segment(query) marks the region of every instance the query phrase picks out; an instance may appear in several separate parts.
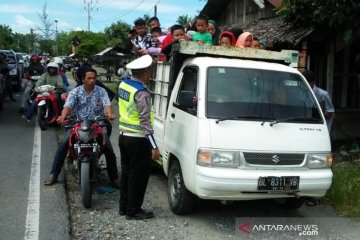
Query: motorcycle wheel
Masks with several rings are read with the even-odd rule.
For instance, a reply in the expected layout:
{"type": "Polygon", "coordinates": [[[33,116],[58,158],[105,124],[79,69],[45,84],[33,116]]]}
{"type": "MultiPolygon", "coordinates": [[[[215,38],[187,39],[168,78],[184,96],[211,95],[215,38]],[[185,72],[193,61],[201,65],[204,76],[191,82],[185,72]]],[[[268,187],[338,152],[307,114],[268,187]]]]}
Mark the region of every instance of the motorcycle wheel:
{"type": "Polygon", "coordinates": [[[81,176],[81,180],[80,184],[81,188],[81,197],[83,205],[85,208],[89,208],[91,207],[92,199],[91,183],[90,178],[90,162],[88,161],[84,162],[81,162],[81,167],[80,172],[81,176]]]}
{"type": "Polygon", "coordinates": [[[48,126],[47,118],[46,120],[44,117],[46,113],[46,107],[44,106],[38,106],[37,109],[37,118],[39,126],[42,130],[47,130],[48,126]]]}

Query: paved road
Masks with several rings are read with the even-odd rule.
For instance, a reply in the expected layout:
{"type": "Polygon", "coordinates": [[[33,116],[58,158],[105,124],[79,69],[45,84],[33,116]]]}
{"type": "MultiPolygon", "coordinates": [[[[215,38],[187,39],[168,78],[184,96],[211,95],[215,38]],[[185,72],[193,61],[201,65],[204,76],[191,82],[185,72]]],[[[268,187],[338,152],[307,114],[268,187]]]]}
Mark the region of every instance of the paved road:
{"type": "MultiPolygon", "coordinates": [[[[262,224],[278,224],[280,220],[284,224],[294,224],[293,217],[297,224],[316,224],[319,229],[319,235],[300,237],[296,231],[288,232],[278,232],[275,237],[270,237],[270,230],[266,231],[266,239],[359,239],[360,233],[360,222],[355,220],[339,217],[331,207],[325,204],[312,208],[304,206],[297,211],[287,211],[267,201],[253,201],[237,202],[229,206],[222,205],[217,201],[201,201],[193,213],[187,216],[177,216],[171,213],[167,203],[166,188],[166,178],[163,174],[159,173],[151,176],[145,199],[146,206],[154,210],[157,218],[146,222],[130,222],[118,216],[117,211],[118,194],[102,195],[103,200],[95,202],[94,209],[101,209],[101,211],[85,211],[78,209],[79,213],[73,212],[85,219],[91,219],[97,224],[109,225],[109,221],[121,226],[113,229],[115,236],[120,236],[129,230],[129,236],[133,237],[141,232],[145,236],[149,236],[149,229],[157,232],[160,236],[173,236],[168,239],[177,239],[173,237],[175,227],[179,239],[243,239],[255,236],[254,226],[262,224]],[[248,236],[244,231],[238,230],[242,227],[253,235],[248,236]],[[248,227],[243,225],[249,223],[248,227]],[[107,219],[102,218],[107,215],[107,219]],[[264,223],[263,218],[267,218],[264,223]]],[[[16,239],[70,239],[69,232],[69,216],[63,184],[57,184],[51,187],[43,187],[42,181],[47,174],[57,145],[56,132],[54,128],[42,132],[34,123],[28,124],[22,120],[17,112],[19,96],[17,96],[18,103],[6,102],[4,111],[0,112],[0,207],[0,238],[8,240],[16,239]]],[[[111,140],[118,156],[116,129],[116,122],[114,122],[114,130],[111,140]]],[[[84,224],[82,229],[78,229],[78,233],[83,236],[89,231],[89,224],[84,224]]],[[[72,205],[79,205],[74,201],[72,205]]]]}
{"type": "Polygon", "coordinates": [[[8,240],[30,239],[34,240],[41,239],[69,239],[69,217],[65,194],[65,190],[63,184],[58,184],[53,187],[44,187],[42,183],[49,170],[52,159],[57,146],[57,141],[55,128],[51,128],[46,131],[41,131],[39,127],[35,124],[35,118],[31,124],[29,124],[23,120],[17,112],[20,100],[20,96],[16,95],[17,102],[14,103],[7,100],[4,105],[4,109],[0,114],[0,195],[0,238],[8,240]]]}

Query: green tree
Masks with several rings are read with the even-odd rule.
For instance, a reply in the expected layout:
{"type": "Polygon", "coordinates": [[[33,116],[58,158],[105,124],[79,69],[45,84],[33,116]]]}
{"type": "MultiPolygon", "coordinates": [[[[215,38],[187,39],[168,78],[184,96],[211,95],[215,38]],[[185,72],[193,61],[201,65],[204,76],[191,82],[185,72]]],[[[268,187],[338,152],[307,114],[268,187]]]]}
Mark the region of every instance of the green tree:
{"type": "Polygon", "coordinates": [[[111,25],[111,26],[104,29],[104,32],[106,36],[107,40],[107,45],[110,46],[119,47],[123,47],[126,45],[128,38],[128,33],[131,27],[130,25],[124,22],[120,21],[117,22],[112,24],[111,25]]]}
{"type": "Polygon", "coordinates": [[[72,52],[71,39],[70,32],[59,32],[58,35],[58,45],[59,55],[63,56],[64,55],[70,55],[72,52]]]}
{"type": "Polygon", "coordinates": [[[151,17],[147,14],[143,14],[145,15],[141,18],[146,22],[147,25],[147,23],[150,18],[151,17]]]}
{"type": "Polygon", "coordinates": [[[30,43],[28,35],[18,33],[14,33],[14,39],[13,46],[14,44],[13,50],[17,52],[28,52],[31,50],[29,49],[30,43]]]}
{"type": "Polygon", "coordinates": [[[360,1],[356,0],[284,0],[282,5],[276,12],[286,23],[290,23],[294,27],[317,27],[322,29],[326,29],[333,34],[337,33],[343,36],[345,42],[360,36],[360,1]]]}
{"type": "Polygon", "coordinates": [[[185,15],[178,16],[177,21],[177,23],[183,26],[183,27],[187,27],[187,26],[191,20],[191,16],[190,18],[187,14],[185,15]]]}
{"type": "Polygon", "coordinates": [[[104,49],[105,46],[106,48],[106,35],[103,33],[97,33],[85,31],[74,31],[69,33],[69,42],[70,44],[70,39],[74,38],[76,35],[80,40],[80,44],[77,48],[77,52],[76,53],[78,57],[82,58],[86,57],[87,58],[91,58],[97,53],[104,49]]]}
{"type": "Polygon", "coordinates": [[[0,44],[1,48],[13,48],[14,46],[14,35],[11,28],[9,26],[5,25],[0,25],[0,44]]]}
{"type": "Polygon", "coordinates": [[[37,27],[37,30],[41,31],[43,33],[43,37],[46,39],[50,39],[54,32],[51,28],[53,27],[53,23],[50,19],[47,13],[46,8],[46,3],[45,1],[42,12],[41,13],[37,13],[41,21],[42,25],[41,27],[37,27]]]}

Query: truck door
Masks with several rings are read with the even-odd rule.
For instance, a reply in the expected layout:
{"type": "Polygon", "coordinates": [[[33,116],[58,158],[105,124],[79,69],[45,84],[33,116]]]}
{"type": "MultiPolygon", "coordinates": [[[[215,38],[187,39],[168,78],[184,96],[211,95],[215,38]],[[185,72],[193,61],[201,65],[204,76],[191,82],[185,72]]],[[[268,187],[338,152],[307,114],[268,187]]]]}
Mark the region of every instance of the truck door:
{"type": "MultiPolygon", "coordinates": [[[[198,69],[195,67],[185,67],[182,73],[180,84],[176,92],[177,86],[175,86],[176,95],[172,96],[169,106],[166,121],[164,144],[167,145],[166,149],[175,154],[181,163],[182,167],[185,159],[189,160],[194,159],[195,154],[197,125],[198,125],[197,116],[197,97],[198,75],[198,69]],[[185,94],[188,99],[188,104],[182,103],[182,98],[185,94]]],[[[185,161],[188,163],[191,161],[185,161]]]]}

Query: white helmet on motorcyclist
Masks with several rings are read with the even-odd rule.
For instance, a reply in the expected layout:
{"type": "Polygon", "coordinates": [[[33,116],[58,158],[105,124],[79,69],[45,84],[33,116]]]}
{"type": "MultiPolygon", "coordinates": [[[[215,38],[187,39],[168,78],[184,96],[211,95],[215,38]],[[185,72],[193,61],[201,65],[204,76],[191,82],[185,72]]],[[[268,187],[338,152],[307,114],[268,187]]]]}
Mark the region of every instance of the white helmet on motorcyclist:
{"type": "Polygon", "coordinates": [[[57,68],[58,69],[59,68],[58,64],[54,62],[51,62],[47,64],[47,68],[57,68]]]}
{"type": "Polygon", "coordinates": [[[53,62],[58,64],[59,66],[61,64],[62,66],[63,62],[63,59],[59,57],[54,57],[53,60],[53,62]]]}

